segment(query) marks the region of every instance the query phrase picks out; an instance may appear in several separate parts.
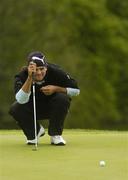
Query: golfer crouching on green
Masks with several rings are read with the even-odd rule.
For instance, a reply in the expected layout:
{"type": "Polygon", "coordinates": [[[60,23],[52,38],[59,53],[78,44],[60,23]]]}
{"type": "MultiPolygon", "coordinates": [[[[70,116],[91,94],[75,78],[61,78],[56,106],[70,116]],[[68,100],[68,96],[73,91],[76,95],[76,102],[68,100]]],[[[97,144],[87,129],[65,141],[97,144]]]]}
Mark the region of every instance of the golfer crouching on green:
{"type": "Polygon", "coordinates": [[[39,124],[39,120],[48,119],[49,121],[48,129],[48,133],[50,137],[50,143],[54,145],[66,145],[66,141],[62,137],[63,128],[65,119],[69,109],[71,101],[71,97],[79,95],[80,91],[77,85],[77,82],[73,79],[65,72],[58,66],[54,64],[48,63],[44,56],[41,52],[33,52],[28,55],[27,61],[27,66],[22,69],[15,77],[15,81],[14,85],[15,95],[16,101],[12,105],[10,109],[10,113],[17,122],[20,127],[23,131],[27,139],[27,145],[33,145],[36,143],[35,132],[33,109],[33,93],[32,88],[33,80],[35,83],[35,90],[36,112],[36,124],[37,140],[45,134],[45,130],[41,124],[39,124]]]}

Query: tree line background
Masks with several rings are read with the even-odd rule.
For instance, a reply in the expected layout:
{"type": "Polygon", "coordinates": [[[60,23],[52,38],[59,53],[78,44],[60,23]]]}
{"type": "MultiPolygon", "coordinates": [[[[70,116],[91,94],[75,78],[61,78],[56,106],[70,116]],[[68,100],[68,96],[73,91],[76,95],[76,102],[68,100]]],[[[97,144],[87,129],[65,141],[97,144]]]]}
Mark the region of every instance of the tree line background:
{"type": "Polygon", "coordinates": [[[121,0],[45,0],[24,0],[20,1],[14,0],[1,0],[0,7],[0,103],[0,129],[4,128],[8,129],[17,127],[14,120],[8,114],[9,108],[15,99],[13,88],[14,76],[26,62],[26,58],[29,52],[38,50],[43,52],[49,62],[58,64],[63,67],[63,69],[71,74],[78,82],[81,92],[80,97],[74,97],[72,103],[70,111],[65,123],[65,128],[110,129],[117,129],[119,130],[128,129],[128,0],[119,1],[121,0]]]}

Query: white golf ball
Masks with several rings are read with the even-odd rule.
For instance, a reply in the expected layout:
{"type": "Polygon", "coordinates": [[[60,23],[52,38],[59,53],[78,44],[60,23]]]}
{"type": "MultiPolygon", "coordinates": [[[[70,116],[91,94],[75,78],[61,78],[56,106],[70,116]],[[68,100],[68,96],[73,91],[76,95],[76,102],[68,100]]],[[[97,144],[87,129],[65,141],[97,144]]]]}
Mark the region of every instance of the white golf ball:
{"type": "Polygon", "coordinates": [[[105,161],[103,160],[100,161],[100,166],[103,167],[106,165],[105,161]]]}

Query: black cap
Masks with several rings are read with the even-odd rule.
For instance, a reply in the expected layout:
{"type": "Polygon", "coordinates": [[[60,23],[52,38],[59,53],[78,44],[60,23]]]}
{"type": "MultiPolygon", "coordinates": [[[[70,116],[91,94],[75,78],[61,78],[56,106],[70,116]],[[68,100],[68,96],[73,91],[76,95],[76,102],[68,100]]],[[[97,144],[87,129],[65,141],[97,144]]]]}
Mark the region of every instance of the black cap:
{"type": "Polygon", "coordinates": [[[28,59],[28,63],[32,62],[31,61],[37,64],[37,66],[47,66],[47,64],[44,54],[38,51],[34,51],[36,52],[31,52],[28,56],[27,61],[28,59]]]}

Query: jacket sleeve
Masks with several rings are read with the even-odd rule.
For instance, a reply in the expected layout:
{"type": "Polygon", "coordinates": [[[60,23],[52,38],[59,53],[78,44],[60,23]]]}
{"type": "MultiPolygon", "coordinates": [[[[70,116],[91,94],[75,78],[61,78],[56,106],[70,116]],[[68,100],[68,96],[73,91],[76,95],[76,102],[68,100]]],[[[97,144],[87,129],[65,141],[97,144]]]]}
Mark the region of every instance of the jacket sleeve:
{"type": "Polygon", "coordinates": [[[14,86],[14,90],[15,94],[21,89],[24,83],[21,79],[19,75],[16,75],[15,77],[14,86]]]}
{"type": "Polygon", "coordinates": [[[15,81],[14,85],[15,97],[18,103],[20,104],[24,104],[28,102],[29,100],[29,98],[31,94],[31,92],[29,93],[25,93],[22,89],[22,87],[25,81],[25,76],[21,76],[21,74],[19,74],[15,76],[15,81]]]}
{"type": "Polygon", "coordinates": [[[24,69],[17,74],[15,75],[14,84],[14,90],[15,94],[19,91],[25,82],[27,78],[28,74],[27,76],[27,69],[26,68],[24,69]]]}
{"type": "Polygon", "coordinates": [[[61,70],[60,70],[56,73],[58,73],[57,80],[58,78],[57,82],[58,80],[58,84],[60,84],[60,86],[68,88],[72,88],[79,89],[78,85],[75,79],[74,79],[67,73],[61,70]]]}

